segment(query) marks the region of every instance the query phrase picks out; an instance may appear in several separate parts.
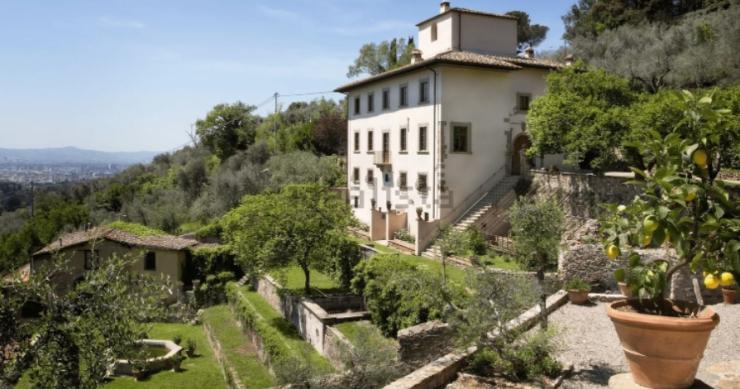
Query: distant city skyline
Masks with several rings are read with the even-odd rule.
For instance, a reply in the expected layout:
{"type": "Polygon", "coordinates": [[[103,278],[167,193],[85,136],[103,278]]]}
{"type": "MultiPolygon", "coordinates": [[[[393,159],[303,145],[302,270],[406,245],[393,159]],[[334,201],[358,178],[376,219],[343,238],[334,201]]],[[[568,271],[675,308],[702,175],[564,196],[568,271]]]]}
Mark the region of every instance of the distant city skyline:
{"type": "MultiPolygon", "coordinates": [[[[119,0],[108,1],[78,0],[65,2],[6,0],[0,6],[0,148],[39,148],[72,146],[103,151],[169,151],[189,143],[188,133],[196,120],[203,117],[214,104],[241,101],[254,105],[266,102],[258,113],[265,114],[274,108],[269,96],[276,92],[282,95],[329,91],[346,82],[346,71],[362,44],[400,37],[416,36],[416,23],[438,12],[439,1],[396,1],[382,0],[370,2],[335,0],[224,1],[200,2],[191,0],[154,2],[119,0]]],[[[462,0],[451,2],[453,6],[503,13],[512,10],[522,10],[529,13],[533,22],[551,27],[547,39],[537,50],[552,50],[562,45],[563,24],[561,17],[576,0],[526,0],[514,1],[462,0]]],[[[280,101],[283,106],[297,100],[309,100],[323,95],[283,97],[280,101]]],[[[338,99],[343,95],[327,92],[324,97],[338,99]]]]}

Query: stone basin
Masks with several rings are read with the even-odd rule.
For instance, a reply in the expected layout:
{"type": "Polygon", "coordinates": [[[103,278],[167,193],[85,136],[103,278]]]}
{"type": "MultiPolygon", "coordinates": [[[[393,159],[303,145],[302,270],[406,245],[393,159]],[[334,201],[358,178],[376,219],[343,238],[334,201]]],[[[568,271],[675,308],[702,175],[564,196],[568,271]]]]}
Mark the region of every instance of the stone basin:
{"type": "MultiPolygon", "coordinates": [[[[167,370],[171,369],[173,364],[172,361],[173,357],[182,351],[182,347],[169,340],[144,339],[137,341],[137,344],[147,347],[163,348],[168,351],[165,355],[153,358],[145,359],[146,369],[148,373],[155,373],[163,370],[167,370]]],[[[117,359],[114,364],[113,371],[113,375],[132,375],[132,361],[128,359],[117,359]]]]}

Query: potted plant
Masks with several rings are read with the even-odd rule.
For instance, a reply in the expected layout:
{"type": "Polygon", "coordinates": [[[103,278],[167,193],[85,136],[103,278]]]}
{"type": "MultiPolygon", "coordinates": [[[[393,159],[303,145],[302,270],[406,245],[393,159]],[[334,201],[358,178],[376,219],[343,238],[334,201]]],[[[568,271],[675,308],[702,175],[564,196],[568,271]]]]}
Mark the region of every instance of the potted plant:
{"type": "Polygon", "coordinates": [[[716,279],[717,279],[722,288],[723,302],[729,305],[734,304],[736,299],[736,284],[734,275],[730,272],[722,272],[724,273],[712,275],[716,279]]]}
{"type": "Polygon", "coordinates": [[[709,307],[702,306],[701,296],[696,296],[696,302],[672,300],[668,298],[672,278],[680,269],[689,269],[693,272],[703,269],[708,273],[704,280],[705,287],[714,288],[720,286],[712,274],[721,269],[739,266],[740,245],[736,239],[740,232],[737,202],[716,178],[719,172],[723,156],[740,140],[726,118],[728,111],[714,108],[712,98],[708,96],[698,99],[685,91],[681,106],[685,113],[670,133],[664,136],[655,131],[644,131],[639,142],[631,144],[639,153],[646,170],[632,168],[642,192],[628,205],[610,205],[601,227],[607,254],[627,250],[629,282],[635,298],[613,302],[606,309],[619,337],[635,383],[652,388],[685,388],[691,386],[711,333],[719,322],[719,316],[709,307]],[[647,260],[638,248],[659,248],[675,253],[675,260],[647,260]]]}
{"type": "Polygon", "coordinates": [[[626,281],[626,269],[621,268],[614,271],[614,276],[618,286],[620,293],[627,298],[631,298],[632,294],[631,290],[626,281]]]}
{"type": "Polygon", "coordinates": [[[377,202],[377,200],[373,198],[372,200],[371,198],[371,209],[373,209],[374,210],[376,206],[377,202]]]}
{"type": "Polygon", "coordinates": [[[588,300],[588,294],[591,288],[587,282],[580,278],[573,278],[564,285],[568,293],[569,300],[574,304],[579,305],[585,304],[588,300]]]}
{"type": "Polygon", "coordinates": [[[171,366],[173,371],[176,372],[180,372],[182,371],[181,366],[181,364],[184,358],[180,351],[171,357],[171,366]]]}
{"type": "Polygon", "coordinates": [[[416,212],[418,221],[419,219],[420,221],[422,216],[423,210],[423,208],[421,207],[416,207],[416,212]]]}
{"type": "Polygon", "coordinates": [[[185,349],[187,357],[190,358],[194,357],[196,353],[196,344],[194,340],[190,338],[188,340],[187,338],[185,349]]]}
{"type": "Polygon", "coordinates": [[[137,382],[138,381],[145,379],[147,374],[147,370],[146,361],[142,358],[137,358],[130,360],[131,370],[131,374],[137,382]]]}

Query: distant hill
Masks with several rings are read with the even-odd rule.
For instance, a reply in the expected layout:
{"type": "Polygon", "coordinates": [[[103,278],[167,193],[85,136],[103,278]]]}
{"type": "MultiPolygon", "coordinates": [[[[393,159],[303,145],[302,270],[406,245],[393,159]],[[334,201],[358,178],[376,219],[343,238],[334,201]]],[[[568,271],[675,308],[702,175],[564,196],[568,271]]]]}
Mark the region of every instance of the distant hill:
{"type": "Polygon", "coordinates": [[[149,151],[125,152],[110,152],[82,149],[74,147],[65,147],[61,148],[25,149],[14,149],[0,148],[0,164],[20,163],[39,164],[121,164],[126,165],[150,162],[155,155],[159,154],[159,152],[149,151]]]}

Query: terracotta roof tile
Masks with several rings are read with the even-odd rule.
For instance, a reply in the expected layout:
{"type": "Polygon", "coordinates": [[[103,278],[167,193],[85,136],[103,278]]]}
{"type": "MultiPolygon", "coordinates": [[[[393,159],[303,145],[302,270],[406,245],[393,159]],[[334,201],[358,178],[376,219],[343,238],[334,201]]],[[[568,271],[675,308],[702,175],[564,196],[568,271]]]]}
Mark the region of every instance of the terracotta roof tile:
{"type": "Polygon", "coordinates": [[[457,7],[453,7],[448,10],[428,18],[418,23],[417,22],[417,26],[424,24],[446,14],[453,12],[486,16],[512,20],[517,20],[517,18],[513,16],[502,14],[493,13],[482,11],[474,10],[466,8],[457,7]]]}
{"type": "Polygon", "coordinates": [[[103,239],[134,246],[156,249],[173,250],[180,250],[198,244],[197,240],[187,239],[171,235],[145,236],[139,236],[132,233],[109,227],[104,226],[100,227],[96,227],[86,231],[77,231],[61,235],[54,241],[45,247],[33,254],[34,256],[49,253],[98,239],[103,239]]]}
{"type": "Polygon", "coordinates": [[[560,63],[540,58],[530,58],[502,56],[465,51],[454,50],[441,53],[435,56],[413,64],[410,64],[388,71],[343,85],[334,90],[338,92],[345,92],[357,87],[365,85],[377,81],[385,79],[421,68],[435,64],[450,64],[468,66],[479,66],[507,70],[519,70],[528,67],[533,67],[547,69],[558,69],[564,66],[560,63]]]}

